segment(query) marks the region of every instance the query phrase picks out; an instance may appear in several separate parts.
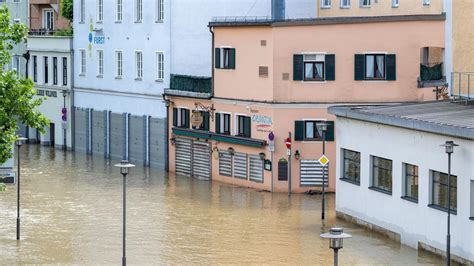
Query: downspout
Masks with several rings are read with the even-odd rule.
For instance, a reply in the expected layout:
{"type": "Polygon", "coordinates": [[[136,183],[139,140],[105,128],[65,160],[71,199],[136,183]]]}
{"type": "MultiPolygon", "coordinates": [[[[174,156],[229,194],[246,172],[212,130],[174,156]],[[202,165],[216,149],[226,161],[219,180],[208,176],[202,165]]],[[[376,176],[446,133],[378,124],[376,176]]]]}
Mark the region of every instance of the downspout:
{"type": "Polygon", "coordinates": [[[165,104],[166,110],[165,129],[166,144],[165,147],[165,171],[168,172],[169,172],[169,141],[170,143],[169,136],[169,112],[170,102],[167,98],[166,100],[166,96],[163,92],[162,96],[165,104]]]}
{"type": "Polygon", "coordinates": [[[211,97],[215,96],[214,95],[214,73],[215,69],[214,65],[215,61],[214,56],[215,58],[214,51],[215,46],[214,42],[215,40],[213,28],[212,26],[209,26],[209,30],[212,36],[211,47],[211,97]]]}

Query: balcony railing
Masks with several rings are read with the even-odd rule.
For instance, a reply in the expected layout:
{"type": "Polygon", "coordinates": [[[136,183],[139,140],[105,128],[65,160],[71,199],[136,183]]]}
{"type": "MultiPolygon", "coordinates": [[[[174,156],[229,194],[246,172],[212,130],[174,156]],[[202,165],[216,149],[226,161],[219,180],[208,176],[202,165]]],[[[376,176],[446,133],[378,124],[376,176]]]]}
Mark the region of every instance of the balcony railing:
{"type": "Polygon", "coordinates": [[[451,79],[450,94],[453,98],[457,99],[466,100],[474,100],[474,85],[472,89],[470,84],[474,82],[474,72],[453,72],[451,75],[451,79]]]}
{"type": "Polygon", "coordinates": [[[171,90],[176,90],[189,92],[206,93],[211,93],[211,77],[203,77],[191,76],[183,75],[171,74],[170,87],[171,90]]]}
{"type": "Polygon", "coordinates": [[[212,17],[211,22],[220,23],[238,23],[247,22],[251,23],[260,22],[270,22],[272,21],[271,17],[267,16],[215,16],[217,17],[212,17]]]}
{"type": "Polygon", "coordinates": [[[56,32],[56,30],[42,29],[30,29],[29,31],[29,35],[32,36],[54,36],[56,32]]]}

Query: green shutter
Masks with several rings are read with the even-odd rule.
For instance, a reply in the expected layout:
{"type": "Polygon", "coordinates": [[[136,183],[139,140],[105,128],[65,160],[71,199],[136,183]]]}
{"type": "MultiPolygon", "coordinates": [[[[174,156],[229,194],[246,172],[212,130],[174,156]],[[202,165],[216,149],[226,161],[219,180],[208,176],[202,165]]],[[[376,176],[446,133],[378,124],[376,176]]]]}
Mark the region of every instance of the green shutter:
{"type": "Polygon", "coordinates": [[[236,51],[235,53],[235,48],[230,48],[229,51],[229,69],[235,69],[236,63],[235,55],[236,51]]]}
{"type": "Polygon", "coordinates": [[[221,60],[220,59],[221,53],[220,48],[215,48],[215,68],[219,69],[220,67],[221,69],[220,62],[221,60]]]}
{"type": "Polygon", "coordinates": [[[387,54],[386,57],[386,80],[392,81],[396,80],[396,55],[394,54],[387,54]]]}
{"type": "Polygon", "coordinates": [[[365,55],[363,54],[355,54],[355,66],[354,70],[355,80],[364,80],[365,78],[365,55]]]}
{"type": "Polygon", "coordinates": [[[297,81],[299,80],[303,80],[304,70],[303,55],[299,54],[294,54],[293,57],[293,80],[297,81]]]}
{"type": "Polygon", "coordinates": [[[208,131],[209,131],[210,128],[209,121],[210,123],[209,118],[209,112],[203,112],[203,130],[208,131]]]}
{"type": "Polygon", "coordinates": [[[250,117],[244,117],[244,136],[250,138],[251,138],[251,122],[250,117]]]}
{"type": "Polygon", "coordinates": [[[295,121],[295,125],[294,140],[297,141],[303,141],[304,139],[304,121],[295,121]]]}
{"type": "Polygon", "coordinates": [[[177,108],[173,108],[173,126],[176,127],[178,126],[178,110],[177,108]]]}
{"type": "Polygon", "coordinates": [[[325,134],[325,140],[328,141],[334,141],[335,137],[335,125],[334,121],[326,121],[327,125],[328,124],[326,133],[325,134]]]}
{"type": "Polygon", "coordinates": [[[220,120],[221,117],[220,113],[216,113],[215,116],[215,133],[221,133],[220,130],[220,125],[221,121],[220,120]]]}
{"type": "Polygon", "coordinates": [[[333,54],[327,54],[325,57],[325,80],[332,81],[336,80],[335,79],[335,55],[333,54]]]}
{"type": "Polygon", "coordinates": [[[189,128],[190,126],[190,111],[187,109],[185,109],[185,121],[184,126],[185,128],[189,128]]]}

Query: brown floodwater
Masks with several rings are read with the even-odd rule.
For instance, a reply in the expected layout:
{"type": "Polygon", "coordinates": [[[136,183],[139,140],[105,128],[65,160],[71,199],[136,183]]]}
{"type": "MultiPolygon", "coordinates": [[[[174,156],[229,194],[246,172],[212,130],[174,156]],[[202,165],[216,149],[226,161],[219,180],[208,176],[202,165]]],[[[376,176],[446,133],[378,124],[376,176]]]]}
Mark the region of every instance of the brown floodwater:
{"type": "MultiPolygon", "coordinates": [[[[333,226],[341,226],[354,237],[345,241],[339,257],[340,264],[395,264],[399,265],[420,264],[444,264],[440,258],[404,246],[351,224],[335,219],[334,195],[328,195],[327,219],[323,224],[320,218],[321,196],[274,194],[213,182],[203,181],[177,176],[138,166],[130,171],[127,187],[127,263],[136,265],[167,264],[332,264],[333,252],[329,249],[327,240],[320,239],[319,235],[333,226]]],[[[118,170],[111,165],[118,162],[105,160],[99,156],[92,157],[34,145],[24,145],[22,151],[21,241],[16,241],[16,188],[9,185],[7,192],[0,192],[0,264],[97,264],[120,265],[122,252],[122,179],[118,170]]]]}

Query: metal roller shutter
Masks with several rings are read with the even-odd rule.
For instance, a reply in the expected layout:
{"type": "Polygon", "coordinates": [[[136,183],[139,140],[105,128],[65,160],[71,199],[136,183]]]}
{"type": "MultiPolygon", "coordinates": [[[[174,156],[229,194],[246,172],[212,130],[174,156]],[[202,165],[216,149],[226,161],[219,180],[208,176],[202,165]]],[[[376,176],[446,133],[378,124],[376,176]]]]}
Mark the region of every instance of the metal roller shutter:
{"type": "Polygon", "coordinates": [[[104,112],[100,111],[93,111],[92,114],[92,153],[95,154],[99,154],[103,155],[105,154],[104,127],[104,112]]]}
{"type": "Polygon", "coordinates": [[[260,157],[259,155],[249,155],[249,179],[252,181],[263,183],[263,161],[260,157]]]}
{"type": "Polygon", "coordinates": [[[178,138],[176,138],[175,143],[175,158],[176,174],[188,176],[191,176],[192,150],[192,140],[188,139],[178,138]]]}
{"type": "MultiPolygon", "coordinates": [[[[323,166],[316,160],[301,160],[300,163],[300,186],[322,186],[323,178],[323,166]]],[[[329,186],[328,185],[328,169],[326,169],[325,183],[325,187],[329,186]]]]}
{"type": "Polygon", "coordinates": [[[76,108],[75,111],[75,128],[74,132],[75,144],[74,150],[82,152],[86,152],[86,130],[87,132],[86,116],[87,114],[85,109],[81,108],[76,108]]]}
{"type": "Polygon", "coordinates": [[[246,179],[248,179],[247,174],[248,170],[247,165],[248,157],[247,159],[247,154],[243,153],[235,153],[233,157],[234,173],[233,173],[235,178],[246,179]]]}
{"type": "Polygon", "coordinates": [[[219,154],[219,173],[220,175],[232,177],[232,154],[231,156],[230,152],[224,151],[220,151],[219,154]]]}
{"type": "Polygon", "coordinates": [[[110,154],[111,158],[116,159],[123,159],[124,153],[124,131],[123,118],[122,114],[112,113],[111,112],[110,119],[110,154]]]}
{"type": "Polygon", "coordinates": [[[211,152],[209,143],[207,142],[194,141],[193,144],[192,167],[193,177],[201,179],[209,180],[211,177],[211,152]]]}
{"type": "Polygon", "coordinates": [[[129,158],[131,162],[138,163],[144,163],[144,136],[143,116],[130,116],[129,125],[130,132],[129,135],[129,158]]]}
{"type": "Polygon", "coordinates": [[[150,147],[149,151],[150,155],[150,165],[164,170],[165,165],[166,155],[166,151],[165,147],[167,140],[166,138],[165,121],[164,117],[160,119],[156,118],[150,118],[150,147]]]}

